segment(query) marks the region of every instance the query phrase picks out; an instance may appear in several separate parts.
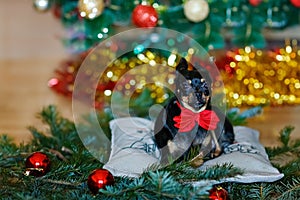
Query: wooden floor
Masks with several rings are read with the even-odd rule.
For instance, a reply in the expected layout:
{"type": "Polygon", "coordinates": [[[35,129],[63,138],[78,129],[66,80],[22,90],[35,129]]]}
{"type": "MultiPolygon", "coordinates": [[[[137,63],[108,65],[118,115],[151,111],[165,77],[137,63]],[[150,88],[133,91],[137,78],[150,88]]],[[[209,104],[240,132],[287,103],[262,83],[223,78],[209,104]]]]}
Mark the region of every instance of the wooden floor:
{"type": "Polygon", "coordinates": [[[14,138],[16,142],[27,141],[30,139],[30,134],[26,127],[30,125],[41,127],[40,120],[36,119],[36,113],[40,111],[45,106],[52,104],[57,105],[65,117],[72,118],[71,106],[71,102],[57,95],[50,90],[47,85],[48,80],[53,77],[55,68],[58,66],[62,59],[69,57],[60,40],[60,36],[62,36],[63,30],[59,22],[49,13],[38,13],[33,9],[31,0],[11,0],[9,1],[0,1],[0,112],[0,134],[7,134],[14,138]]]}
{"type": "MultiPolygon", "coordinates": [[[[9,1],[0,1],[0,134],[7,134],[13,138],[17,142],[28,141],[31,137],[29,132],[25,127],[32,125],[43,128],[41,122],[36,118],[35,114],[41,110],[44,106],[51,104],[57,105],[62,114],[72,120],[71,101],[60,96],[49,89],[46,82],[54,75],[54,71],[62,60],[68,56],[59,38],[62,34],[62,28],[57,20],[56,21],[50,13],[41,14],[34,11],[31,0],[11,0],[9,1]]],[[[248,126],[259,130],[261,134],[261,141],[264,145],[269,146],[277,145],[277,138],[280,129],[287,125],[295,126],[294,137],[300,138],[300,121],[299,116],[300,110],[300,106],[295,107],[287,107],[265,108],[263,114],[258,117],[249,120],[248,126]]]]}

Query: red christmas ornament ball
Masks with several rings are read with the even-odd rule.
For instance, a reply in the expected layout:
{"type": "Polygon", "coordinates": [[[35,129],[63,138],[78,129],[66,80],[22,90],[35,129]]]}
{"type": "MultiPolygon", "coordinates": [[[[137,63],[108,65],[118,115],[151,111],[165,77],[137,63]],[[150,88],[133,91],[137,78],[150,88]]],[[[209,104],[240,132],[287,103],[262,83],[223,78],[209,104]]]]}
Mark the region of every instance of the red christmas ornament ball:
{"type": "Polygon", "coordinates": [[[296,7],[300,8],[300,0],[290,0],[291,3],[296,7]]]}
{"type": "Polygon", "coordinates": [[[259,6],[257,5],[261,4],[262,0],[249,0],[249,3],[253,6],[259,6]]]}
{"type": "Polygon", "coordinates": [[[148,5],[137,5],[134,9],[132,15],[132,20],[135,25],[139,27],[145,28],[154,27],[157,25],[158,19],[158,15],[156,11],[152,6],[148,5]]]}
{"type": "Polygon", "coordinates": [[[100,189],[104,188],[109,185],[113,185],[114,183],[114,178],[113,176],[108,170],[104,169],[95,169],[89,176],[87,182],[88,186],[92,193],[97,194],[99,190],[100,189]]]}
{"type": "Polygon", "coordinates": [[[46,174],[49,171],[50,167],[50,160],[48,156],[44,153],[40,152],[35,152],[28,157],[25,162],[26,170],[25,174],[28,175],[38,176],[42,176],[46,174]]]}
{"type": "Polygon", "coordinates": [[[228,193],[224,188],[220,187],[213,187],[209,192],[209,199],[212,200],[229,200],[228,193]]]}
{"type": "Polygon", "coordinates": [[[61,6],[55,4],[52,9],[52,13],[55,18],[60,19],[61,17],[62,12],[61,14],[62,11],[61,10],[61,6]]]}

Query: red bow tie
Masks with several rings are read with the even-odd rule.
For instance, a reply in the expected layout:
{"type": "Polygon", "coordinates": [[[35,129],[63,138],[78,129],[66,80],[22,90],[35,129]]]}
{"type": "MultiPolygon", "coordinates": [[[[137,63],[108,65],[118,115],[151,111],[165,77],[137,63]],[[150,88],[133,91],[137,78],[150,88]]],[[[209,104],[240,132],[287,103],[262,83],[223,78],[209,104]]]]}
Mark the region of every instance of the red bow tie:
{"type": "Polygon", "coordinates": [[[179,132],[186,132],[191,131],[194,127],[196,123],[206,130],[215,130],[217,126],[217,123],[220,121],[218,117],[214,111],[210,110],[205,110],[199,113],[195,113],[188,109],[182,106],[181,106],[179,102],[177,102],[177,104],[181,110],[181,114],[179,116],[175,116],[173,119],[175,123],[174,126],[177,128],[179,128],[179,132]]]}

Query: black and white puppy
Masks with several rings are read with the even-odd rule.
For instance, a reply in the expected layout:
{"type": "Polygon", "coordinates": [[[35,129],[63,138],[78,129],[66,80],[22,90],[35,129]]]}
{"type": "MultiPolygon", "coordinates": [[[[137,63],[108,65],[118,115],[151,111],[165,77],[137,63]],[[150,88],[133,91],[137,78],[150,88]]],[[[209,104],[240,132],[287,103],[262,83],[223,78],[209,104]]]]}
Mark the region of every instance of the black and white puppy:
{"type": "Polygon", "coordinates": [[[220,155],[225,148],[234,142],[234,134],[232,125],[222,111],[211,105],[211,90],[212,82],[208,72],[201,67],[197,68],[191,65],[190,66],[184,58],[181,59],[176,67],[175,90],[175,96],[171,98],[164,108],[157,117],[154,128],[156,144],[161,151],[161,164],[167,164],[170,160],[175,160],[179,161],[187,157],[190,151],[195,147],[199,150],[198,155],[191,160],[191,165],[197,167],[202,164],[204,158],[212,158],[220,155]]]}

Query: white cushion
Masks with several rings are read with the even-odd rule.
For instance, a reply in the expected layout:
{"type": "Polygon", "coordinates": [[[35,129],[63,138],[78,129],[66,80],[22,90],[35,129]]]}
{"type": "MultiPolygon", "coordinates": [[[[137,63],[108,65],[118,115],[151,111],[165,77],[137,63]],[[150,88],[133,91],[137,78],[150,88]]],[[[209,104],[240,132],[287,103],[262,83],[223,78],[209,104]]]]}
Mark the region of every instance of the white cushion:
{"type": "Polygon", "coordinates": [[[112,145],[110,157],[108,161],[103,167],[108,170],[115,176],[124,176],[135,177],[140,175],[145,170],[149,167],[155,164],[159,163],[159,159],[160,153],[155,144],[153,140],[153,123],[149,120],[141,118],[133,117],[128,117],[124,118],[120,118],[110,121],[110,128],[112,133],[111,144],[112,145]]]}
{"type": "MultiPolygon", "coordinates": [[[[104,168],[110,171],[115,176],[120,176],[137,177],[150,167],[159,164],[160,152],[157,148],[153,139],[153,131],[154,123],[151,121],[143,118],[133,117],[127,117],[125,118],[120,118],[110,121],[110,126],[112,134],[111,153],[109,160],[104,166],[104,168]]],[[[278,180],[284,176],[275,168],[271,164],[264,148],[259,141],[259,132],[250,128],[241,126],[236,127],[234,127],[236,143],[229,146],[222,155],[214,159],[206,161],[199,169],[203,170],[216,165],[221,165],[225,163],[231,163],[236,167],[242,169],[244,173],[235,177],[218,181],[221,182],[231,181],[244,183],[259,182],[270,182],[278,180]]],[[[200,182],[194,182],[195,185],[204,183],[200,182]]]]}
{"type": "Polygon", "coordinates": [[[241,126],[236,126],[238,127],[234,127],[235,137],[237,143],[230,145],[226,152],[220,156],[214,159],[206,161],[199,169],[204,170],[207,168],[217,165],[221,165],[226,163],[230,163],[234,166],[242,169],[244,173],[235,177],[222,180],[225,181],[229,181],[246,183],[257,182],[272,182],[281,179],[284,175],[280,173],[277,169],[272,166],[267,155],[264,147],[260,144],[259,139],[259,132],[250,128],[241,126]]]}

